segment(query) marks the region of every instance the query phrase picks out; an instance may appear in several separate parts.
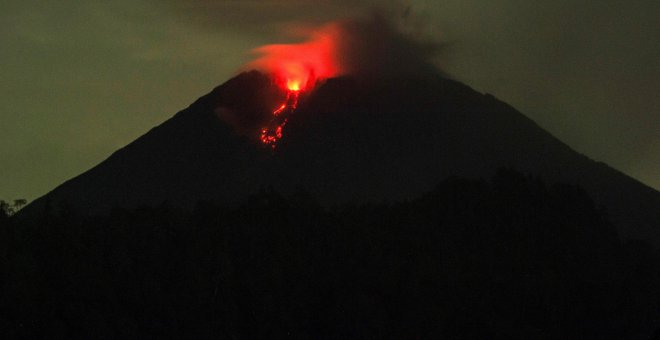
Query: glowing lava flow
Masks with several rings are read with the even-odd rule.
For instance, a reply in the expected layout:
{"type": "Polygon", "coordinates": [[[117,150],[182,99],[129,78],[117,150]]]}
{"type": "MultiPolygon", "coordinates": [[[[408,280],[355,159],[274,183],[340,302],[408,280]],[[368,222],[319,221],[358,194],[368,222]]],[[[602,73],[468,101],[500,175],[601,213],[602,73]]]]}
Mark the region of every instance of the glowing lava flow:
{"type": "Polygon", "coordinates": [[[273,111],[273,117],[268,126],[262,128],[260,138],[263,144],[271,146],[274,150],[275,149],[279,140],[283,137],[283,129],[288,120],[288,116],[296,110],[301,90],[300,86],[300,82],[294,81],[289,81],[287,84],[287,95],[285,101],[277,109],[273,111]]]}

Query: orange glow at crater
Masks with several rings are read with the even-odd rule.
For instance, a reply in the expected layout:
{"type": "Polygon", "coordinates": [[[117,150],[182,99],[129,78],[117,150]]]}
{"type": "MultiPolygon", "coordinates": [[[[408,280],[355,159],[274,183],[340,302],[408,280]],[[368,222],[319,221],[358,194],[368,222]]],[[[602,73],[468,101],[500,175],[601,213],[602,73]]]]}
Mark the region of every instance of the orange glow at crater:
{"type": "Polygon", "coordinates": [[[300,83],[300,81],[296,80],[288,80],[287,82],[287,86],[288,90],[296,92],[301,90],[300,83]]]}

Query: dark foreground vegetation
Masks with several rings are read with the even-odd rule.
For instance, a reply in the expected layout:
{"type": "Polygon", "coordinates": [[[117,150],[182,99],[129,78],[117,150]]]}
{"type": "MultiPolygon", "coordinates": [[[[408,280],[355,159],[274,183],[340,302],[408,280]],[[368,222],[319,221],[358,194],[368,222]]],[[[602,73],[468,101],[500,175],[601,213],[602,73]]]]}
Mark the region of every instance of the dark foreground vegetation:
{"type": "Polygon", "coordinates": [[[266,189],[235,209],[200,203],[193,212],[181,211],[173,204],[127,211],[118,209],[106,216],[82,217],[59,207],[29,222],[0,214],[0,326],[3,338],[83,338],[87,339],[174,338],[294,338],[513,339],[631,339],[651,337],[657,327],[660,285],[658,252],[641,242],[622,243],[606,217],[580,188],[568,185],[547,185],[512,171],[501,171],[489,181],[448,179],[427,194],[410,202],[324,209],[304,192],[287,198],[266,189]]]}

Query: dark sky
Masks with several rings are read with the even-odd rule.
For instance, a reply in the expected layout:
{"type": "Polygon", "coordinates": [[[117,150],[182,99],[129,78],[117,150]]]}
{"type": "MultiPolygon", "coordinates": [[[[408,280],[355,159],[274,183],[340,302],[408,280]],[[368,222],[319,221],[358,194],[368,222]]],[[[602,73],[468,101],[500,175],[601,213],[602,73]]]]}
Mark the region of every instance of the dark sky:
{"type": "Polygon", "coordinates": [[[446,46],[436,61],[445,71],[481,92],[489,92],[509,103],[580,152],[611,165],[653,187],[660,188],[660,3],[656,0],[543,1],[513,0],[415,0],[394,2],[383,5],[384,1],[305,1],[301,0],[241,1],[164,0],[56,1],[4,0],[0,14],[0,59],[3,71],[0,80],[0,199],[36,198],[62,182],[86,170],[236,74],[236,70],[251,58],[248,51],[262,44],[293,41],[283,35],[293,22],[319,22],[359,15],[372,9],[376,4],[420,39],[446,42],[446,46]]]}

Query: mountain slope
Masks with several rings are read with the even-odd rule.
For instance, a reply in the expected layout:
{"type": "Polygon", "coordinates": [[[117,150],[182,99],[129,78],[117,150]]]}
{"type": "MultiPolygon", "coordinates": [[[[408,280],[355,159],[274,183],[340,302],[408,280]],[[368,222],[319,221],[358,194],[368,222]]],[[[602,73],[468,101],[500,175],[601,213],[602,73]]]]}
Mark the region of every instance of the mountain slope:
{"type": "Polygon", "coordinates": [[[660,193],[601,163],[597,163],[574,151],[513,108],[489,95],[483,95],[457,82],[438,77],[365,79],[361,78],[331,78],[314,92],[301,99],[299,109],[289,118],[284,137],[275,151],[258,144],[258,130],[281,95],[267,77],[257,72],[248,72],[228,81],[92,169],[65,183],[24,209],[23,215],[33,215],[46,206],[58,207],[64,205],[83,212],[104,212],[115,206],[157,205],[165,201],[189,207],[199,200],[212,200],[232,204],[268,185],[286,194],[303,188],[327,205],[355,202],[375,202],[413,198],[449,176],[490,177],[497,168],[508,167],[540,177],[550,182],[559,181],[580,184],[607,211],[622,236],[629,239],[644,239],[660,246],[660,193]]]}

